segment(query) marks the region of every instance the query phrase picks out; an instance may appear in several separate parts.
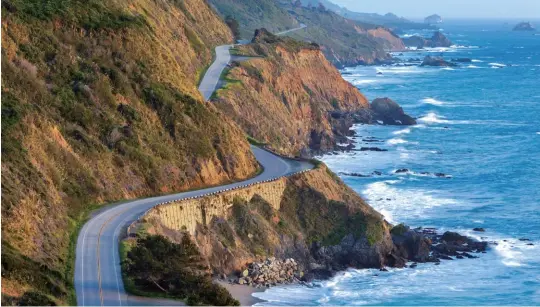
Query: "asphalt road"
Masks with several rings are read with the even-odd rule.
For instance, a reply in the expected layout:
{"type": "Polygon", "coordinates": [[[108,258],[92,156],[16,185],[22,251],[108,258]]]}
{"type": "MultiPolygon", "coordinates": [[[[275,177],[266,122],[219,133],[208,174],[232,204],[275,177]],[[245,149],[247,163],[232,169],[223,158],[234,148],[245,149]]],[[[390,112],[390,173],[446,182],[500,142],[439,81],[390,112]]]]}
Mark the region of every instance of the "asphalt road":
{"type": "MultiPolygon", "coordinates": [[[[235,45],[222,45],[215,48],[215,60],[208,69],[199,85],[199,90],[202,94],[205,100],[208,101],[218,86],[221,74],[227,65],[231,61],[231,57],[229,49],[235,45]]],[[[304,24],[300,24],[300,26],[296,28],[291,29],[274,34],[276,35],[282,35],[305,28],[307,26],[304,24]]]]}
{"type": "Polygon", "coordinates": [[[176,200],[205,194],[229,188],[238,187],[247,184],[275,178],[312,168],[310,163],[284,159],[252,145],[252,150],[260,164],[264,167],[264,171],[256,177],[244,181],[216,187],[164,196],[135,200],[120,204],[101,211],[84,225],[79,234],[76,251],[75,285],[78,305],[106,306],[117,305],[170,305],[178,302],[167,300],[153,299],[130,296],[125,292],[121,276],[121,270],[119,256],[119,238],[126,230],[126,226],[135,220],[145,212],[157,204],[167,201],[176,200]]]}
{"type": "MultiPolygon", "coordinates": [[[[312,168],[311,163],[285,159],[257,147],[251,146],[252,150],[256,158],[265,170],[256,177],[244,181],[211,188],[125,202],[120,204],[102,209],[91,218],[81,229],[77,240],[75,274],[74,280],[78,305],[94,306],[149,305],[183,305],[182,302],[172,300],[140,297],[128,295],[125,291],[121,275],[121,269],[119,255],[119,239],[125,232],[127,226],[155,205],[168,201],[179,200],[190,197],[199,196],[226,189],[239,187],[248,184],[276,178],[312,168]]],[[[231,59],[229,50],[232,45],[224,45],[216,47],[216,59],[208,69],[199,86],[200,91],[206,100],[210,98],[219,81],[221,73],[231,59]]],[[[299,28],[292,29],[278,33],[277,35],[285,34],[306,27],[302,23],[299,28]]]]}

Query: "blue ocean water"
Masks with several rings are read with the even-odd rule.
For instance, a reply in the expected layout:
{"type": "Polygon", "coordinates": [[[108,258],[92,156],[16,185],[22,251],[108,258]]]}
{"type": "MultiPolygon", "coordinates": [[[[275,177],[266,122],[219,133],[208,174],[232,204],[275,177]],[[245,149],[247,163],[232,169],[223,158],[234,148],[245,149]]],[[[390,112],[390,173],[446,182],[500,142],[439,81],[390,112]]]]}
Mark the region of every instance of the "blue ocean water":
{"type": "Polygon", "coordinates": [[[392,223],[405,223],[412,226],[430,226],[443,230],[454,230],[495,243],[478,259],[443,261],[441,265],[423,264],[414,269],[392,269],[388,272],[373,270],[348,270],[329,280],[315,283],[313,287],[297,286],[274,287],[255,296],[268,301],[258,305],[540,305],[540,35],[509,31],[517,21],[452,21],[444,24],[443,31],[457,46],[410,52],[395,56],[403,58],[422,58],[426,55],[442,55],[446,58],[472,58],[473,63],[464,63],[456,68],[442,68],[410,66],[363,67],[347,68],[344,77],[359,88],[370,100],[379,97],[389,97],[401,104],[405,111],[418,119],[418,125],[409,127],[374,126],[356,125],[358,147],[367,145],[387,148],[388,152],[353,152],[321,157],[333,171],[369,174],[378,170],[384,175],[367,178],[342,176],[345,182],[362,195],[392,223]],[[374,137],[383,141],[378,143],[363,143],[365,137],[374,137]],[[452,178],[440,178],[423,172],[448,174],[452,178]],[[408,173],[397,175],[393,171],[402,168],[410,169],[408,173]],[[485,227],[486,233],[472,232],[473,227],[485,227]]]}

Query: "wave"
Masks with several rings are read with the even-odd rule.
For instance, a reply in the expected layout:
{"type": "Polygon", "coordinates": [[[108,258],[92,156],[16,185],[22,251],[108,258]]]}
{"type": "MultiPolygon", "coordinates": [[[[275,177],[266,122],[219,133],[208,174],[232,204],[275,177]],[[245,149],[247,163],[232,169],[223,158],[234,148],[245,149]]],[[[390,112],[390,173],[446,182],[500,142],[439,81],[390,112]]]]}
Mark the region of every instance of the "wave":
{"type": "Polygon", "coordinates": [[[484,61],[476,59],[472,59],[472,62],[478,63],[483,62],[484,62],[484,61]]]}
{"type": "Polygon", "coordinates": [[[366,198],[371,206],[382,214],[385,218],[401,222],[413,221],[419,218],[424,218],[428,215],[431,208],[441,206],[458,204],[455,200],[451,199],[434,197],[430,191],[419,189],[402,189],[394,187],[393,185],[402,181],[382,181],[369,184],[362,193],[366,198]]]}
{"type": "Polygon", "coordinates": [[[445,104],[447,103],[433,98],[425,98],[421,100],[422,103],[434,105],[440,106],[445,104]]]}
{"type": "Polygon", "coordinates": [[[474,65],[471,65],[467,66],[467,68],[481,68],[481,67],[474,65]]]}
{"type": "Polygon", "coordinates": [[[493,62],[488,64],[491,66],[502,67],[506,67],[507,65],[499,63],[493,62]]]}
{"type": "Polygon", "coordinates": [[[387,141],[387,143],[391,145],[403,144],[408,143],[407,141],[400,138],[394,138],[387,141]]]}
{"type": "Polygon", "coordinates": [[[456,70],[450,67],[445,67],[440,70],[443,70],[453,71],[456,70]]]}
{"type": "Polygon", "coordinates": [[[407,128],[393,132],[394,136],[395,135],[407,134],[411,132],[411,129],[410,128],[407,128]]]}
{"type": "Polygon", "coordinates": [[[441,116],[440,117],[435,113],[431,112],[426,115],[418,119],[419,122],[428,123],[448,123],[451,121],[443,119],[445,117],[441,116]]]}
{"type": "Polygon", "coordinates": [[[366,80],[353,80],[351,83],[354,85],[358,85],[371,84],[379,82],[378,80],[368,79],[364,79],[366,80]]]}

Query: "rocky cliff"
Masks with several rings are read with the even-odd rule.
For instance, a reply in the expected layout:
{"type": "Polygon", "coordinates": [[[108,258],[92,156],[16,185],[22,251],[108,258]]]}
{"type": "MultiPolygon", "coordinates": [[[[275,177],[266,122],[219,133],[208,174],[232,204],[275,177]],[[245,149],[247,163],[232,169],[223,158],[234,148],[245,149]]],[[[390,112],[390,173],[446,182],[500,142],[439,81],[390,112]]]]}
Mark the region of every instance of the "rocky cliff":
{"type": "Polygon", "coordinates": [[[2,300],[6,304],[33,304],[36,297],[59,304],[75,304],[72,285],[75,234],[86,212],[100,204],[122,199],[161,194],[246,178],[256,172],[257,164],[240,129],[212,105],[202,101],[196,85],[201,74],[212,59],[213,46],[233,41],[230,31],[204,0],[166,1],[49,1],[46,6],[42,2],[7,0],[2,2],[2,300]]]}
{"type": "Polygon", "coordinates": [[[366,110],[369,106],[367,99],[353,86],[341,78],[340,74],[334,66],[327,61],[317,46],[300,42],[287,38],[279,38],[261,29],[251,45],[242,46],[240,52],[257,57],[233,65],[227,75],[228,83],[224,88],[218,91],[215,99],[216,105],[223,113],[232,118],[250,135],[261,141],[268,143],[276,150],[284,154],[297,155],[311,151],[332,150],[336,142],[344,137],[350,125],[340,118],[331,117],[332,112],[341,113],[366,110]]]}
{"type": "MultiPolygon", "coordinates": [[[[247,198],[239,196],[222,205],[227,209],[204,223],[200,222],[196,230],[190,234],[198,246],[200,251],[216,274],[233,274],[244,269],[248,263],[259,261],[271,256],[279,259],[294,258],[301,268],[297,269],[308,275],[314,274],[327,275],[334,271],[350,267],[360,267],[380,268],[386,264],[388,256],[392,253],[393,246],[389,227],[380,214],[375,211],[322,164],[315,170],[284,179],[285,187],[282,182],[277,182],[282,190],[279,203],[271,204],[257,194],[246,193],[247,198]]],[[[182,231],[172,230],[158,218],[150,216],[144,219],[144,229],[151,234],[161,234],[179,243],[184,235],[182,231]]],[[[254,188],[264,192],[264,188],[254,188]]]]}

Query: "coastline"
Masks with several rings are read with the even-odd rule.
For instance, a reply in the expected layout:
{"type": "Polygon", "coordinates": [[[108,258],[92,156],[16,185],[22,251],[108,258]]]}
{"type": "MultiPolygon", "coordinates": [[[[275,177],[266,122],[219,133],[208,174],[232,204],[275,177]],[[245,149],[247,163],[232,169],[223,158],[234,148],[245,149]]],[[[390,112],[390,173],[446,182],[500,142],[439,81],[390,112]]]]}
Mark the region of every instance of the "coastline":
{"type": "Polygon", "coordinates": [[[215,281],[222,286],[227,289],[232,296],[239,301],[241,306],[252,306],[260,302],[264,302],[264,300],[258,298],[252,295],[254,294],[252,293],[263,292],[268,288],[257,288],[249,286],[244,285],[234,284],[221,280],[215,281]]]}

